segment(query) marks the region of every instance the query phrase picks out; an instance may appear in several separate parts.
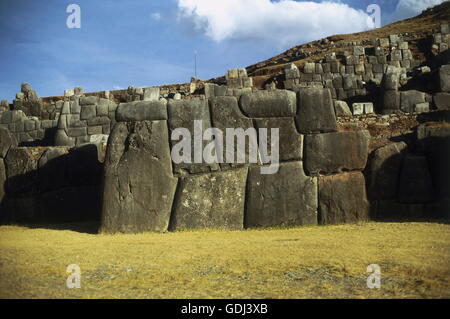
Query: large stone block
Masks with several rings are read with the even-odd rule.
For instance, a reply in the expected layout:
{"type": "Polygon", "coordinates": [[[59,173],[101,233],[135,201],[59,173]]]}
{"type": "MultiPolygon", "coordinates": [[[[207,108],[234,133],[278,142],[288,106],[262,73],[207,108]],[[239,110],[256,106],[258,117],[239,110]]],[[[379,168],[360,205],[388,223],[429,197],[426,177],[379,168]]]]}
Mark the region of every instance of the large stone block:
{"type": "Polygon", "coordinates": [[[408,156],[405,157],[403,166],[400,177],[399,194],[398,198],[401,202],[410,203],[422,203],[431,201],[433,198],[434,191],[426,157],[424,156],[408,156]]]}
{"type": "Polygon", "coordinates": [[[149,231],[164,232],[168,228],[172,204],[177,181],[172,174],[167,121],[117,123],[109,139],[107,152],[105,161],[103,199],[101,226],[102,232],[124,232],[128,233],[149,231]]]}
{"type": "Polygon", "coordinates": [[[444,65],[440,67],[439,72],[439,81],[440,87],[442,92],[450,92],[450,65],[444,65]]]}
{"type": "Polygon", "coordinates": [[[15,147],[17,147],[18,142],[17,141],[13,134],[11,134],[9,130],[4,128],[0,128],[0,158],[5,158],[10,148],[15,147]]]}
{"type": "Polygon", "coordinates": [[[400,108],[400,94],[398,91],[394,90],[387,90],[383,92],[383,110],[399,110],[400,108]]]}
{"type": "Polygon", "coordinates": [[[352,112],[351,112],[347,102],[343,101],[335,100],[337,101],[334,101],[335,112],[337,117],[342,116],[352,116],[352,112]]]}
{"type": "MultiPolygon", "coordinates": [[[[235,143],[233,149],[227,149],[226,140],[226,129],[242,129],[246,131],[254,128],[252,120],[243,115],[238,105],[236,97],[232,96],[220,96],[209,100],[210,104],[212,124],[214,127],[220,129],[223,134],[223,163],[222,167],[227,167],[229,164],[235,165],[231,163],[226,164],[226,159],[232,155],[234,159],[233,163],[236,162],[238,150],[237,143],[235,143]]],[[[257,138],[255,135],[255,139],[246,138],[245,145],[245,163],[249,163],[250,147],[251,144],[256,153],[258,151],[257,138]]]]}
{"type": "MultiPolygon", "coordinates": [[[[303,142],[304,136],[298,133],[295,124],[294,118],[269,118],[265,119],[254,119],[257,130],[267,128],[267,145],[272,145],[274,142],[274,147],[278,147],[279,157],[279,161],[301,160],[303,157],[303,142]],[[272,139],[271,129],[279,129],[279,140],[276,144],[272,139]]],[[[271,154],[271,148],[267,151],[271,154]]],[[[259,134],[259,138],[262,139],[261,134],[259,134]]],[[[265,141],[261,142],[265,144],[265,141]]]]}
{"type": "Polygon", "coordinates": [[[245,226],[250,228],[259,227],[289,226],[308,225],[317,224],[317,179],[305,175],[303,168],[302,162],[291,162],[280,164],[278,173],[265,175],[260,173],[260,167],[250,167],[248,181],[248,188],[245,221],[245,226]]]}
{"type": "Polygon", "coordinates": [[[369,221],[369,205],[366,194],[366,188],[364,176],[361,172],[349,172],[349,173],[327,176],[319,176],[318,189],[319,224],[331,224],[352,223],[360,221],[369,221]]]}
{"type": "Polygon", "coordinates": [[[425,101],[425,93],[414,90],[409,90],[411,91],[404,91],[400,93],[401,95],[400,99],[401,103],[401,110],[405,112],[410,113],[414,112],[414,108],[416,104],[424,103],[425,101]]]}
{"type": "Polygon", "coordinates": [[[231,229],[236,230],[243,229],[244,215],[245,192],[247,176],[247,168],[242,168],[235,170],[231,170],[210,174],[204,174],[186,177],[181,179],[174,206],[170,227],[171,230],[193,229],[206,228],[231,229]]]}
{"type": "Polygon", "coordinates": [[[326,174],[339,173],[348,170],[363,170],[366,165],[370,140],[370,135],[368,131],[355,131],[351,132],[341,132],[307,135],[305,138],[305,148],[304,152],[306,172],[310,175],[326,174]]]}
{"type": "Polygon", "coordinates": [[[165,100],[159,100],[155,101],[138,101],[126,103],[120,103],[116,111],[116,120],[119,122],[133,121],[156,120],[167,120],[167,104],[165,100]]]}
{"type": "Polygon", "coordinates": [[[331,94],[329,89],[317,88],[301,88],[298,93],[298,112],[296,117],[297,129],[303,134],[323,132],[331,132],[337,130],[336,118],[331,94]]]}
{"type": "MultiPolygon", "coordinates": [[[[210,114],[207,99],[196,98],[194,99],[174,100],[170,100],[168,104],[170,135],[172,136],[173,131],[177,129],[187,129],[191,135],[191,139],[190,143],[191,147],[191,163],[186,163],[186,161],[179,163],[174,163],[174,172],[178,174],[183,174],[185,169],[190,173],[194,173],[216,171],[220,168],[217,163],[208,164],[203,162],[203,151],[210,142],[204,141],[199,145],[203,147],[199,151],[197,162],[201,163],[195,163],[196,158],[195,157],[195,140],[202,138],[201,134],[207,129],[211,128],[210,114]],[[197,123],[198,127],[194,127],[197,123]]],[[[175,136],[179,140],[171,140],[171,146],[173,147],[180,142],[181,137],[175,136]]]]}
{"type": "Polygon", "coordinates": [[[38,161],[41,156],[43,151],[35,148],[29,148],[21,147],[19,148],[11,148],[8,153],[5,161],[7,181],[7,193],[10,195],[16,195],[28,192],[37,192],[39,188],[38,181],[38,161]]]}
{"type": "Polygon", "coordinates": [[[39,189],[40,192],[43,192],[60,188],[68,184],[68,179],[67,154],[69,153],[67,148],[62,148],[52,147],[45,151],[40,158],[38,163],[39,189]]]}
{"type": "Polygon", "coordinates": [[[285,90],[277,90],[265,91],[261,90],[243,94],[240,99],[240,105],[243,113],[252,118],[282,117],[288,117],[295,116],[297,109],[296,95],[294,92],[285,90]]]}
{"type": "MultiPolygon", "coordinates": [[[[85,106],[81,106],[81,110],[80,117],[81,120],[87,120],[96,116],[96,106],[94,105],[83,105],[85,106]]],[[[81,102],[80,103],[81,105],[81,102]]]]}
{"type": "Polygon", "coordinates": [[[369,180],[369,186],[368,191],[370,199],[388,199],[397,197],[398,186],[398,182],[405,152],[407,147],[407,144],[403,142],[397,142],[386,145],[375,150],[370,161],[369,180]]]}

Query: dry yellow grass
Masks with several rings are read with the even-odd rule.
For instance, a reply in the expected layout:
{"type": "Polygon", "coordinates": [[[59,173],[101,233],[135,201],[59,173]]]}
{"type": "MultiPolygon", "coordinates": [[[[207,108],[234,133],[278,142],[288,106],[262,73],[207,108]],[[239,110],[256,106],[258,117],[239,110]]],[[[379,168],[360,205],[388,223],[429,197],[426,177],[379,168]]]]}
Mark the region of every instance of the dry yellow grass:
{"type": "Polygon", "coordinates": [[[0,298],[384,298],[424,297],[435,298],[450,297],[450,225],[438,223],[366,223],[364,224],[230,232],[209,230],[205,231],[158,234],[114,235],[96,235],[65,230],[55,230],[9,226],[0,226],[0,298]],[[66,267],[70,264],[78,264],[82,270],[81,289],[66,289],[66,267]],[[369,264],[379,264],[382,272],[382,285],[380,289],[368,289],[366,285],[366,269],[369,264]]]}

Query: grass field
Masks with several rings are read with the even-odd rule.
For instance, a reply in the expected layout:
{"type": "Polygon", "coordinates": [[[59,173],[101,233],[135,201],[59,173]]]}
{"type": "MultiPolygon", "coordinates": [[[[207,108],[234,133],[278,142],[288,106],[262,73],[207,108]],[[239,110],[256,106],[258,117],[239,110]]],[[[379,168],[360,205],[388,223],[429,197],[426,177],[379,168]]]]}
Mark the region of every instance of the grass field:
{"type": "Polygon", "coordinates": [[[54,230],[13,226],[0,226],[0,298],[405,298],[403,297],[450,298],[450,225],[441,223],[366,223],[357,225],[309,227],[289,229],[254,230],[231,232],[209,230],[205,231],[158,234],[120,235],[97,235],[67,230],[54,230]],[[69,264],[78,264],[81,269],[81,289],[68,289],[66,285],[66,269],[69,264]],[[366,270],[369,264],[378,264],[381,268],[381,289],[368,289],[366,283],[368,274],[366,270]]]}

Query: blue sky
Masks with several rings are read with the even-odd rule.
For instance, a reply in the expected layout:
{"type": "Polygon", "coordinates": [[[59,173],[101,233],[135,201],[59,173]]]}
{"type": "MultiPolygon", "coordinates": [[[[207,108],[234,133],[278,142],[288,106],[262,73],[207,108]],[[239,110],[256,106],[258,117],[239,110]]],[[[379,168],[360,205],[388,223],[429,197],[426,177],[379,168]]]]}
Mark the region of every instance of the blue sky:
{"type": "Polygon", "coordinates": [[[295,45],[338,33],[358,32],[368,28],[366,20],[366,9],[369,4],[377,4],[381,6],[382,24],[415,15],[425,7],[443,2],[439,0],[378,0],[306,1],[285,0],[281,1],[259,0],[72,0],[0,0],[0,99],[12,100],[20,88],[20,83],[28,81],[40,96],[62,95],[64,90],[80,85],[87,92],[125,88],[131,85],[137,87],[189,82],[194,73],[194,51],[198,56],[198,77],[205,79],[223,75],[230,68],[247,66],[273,56],[295,45]],[[69,29],[65,23],[69,15],[66,11],[67,6],[72,3],[81,6],[81,29],[69,29]]]}

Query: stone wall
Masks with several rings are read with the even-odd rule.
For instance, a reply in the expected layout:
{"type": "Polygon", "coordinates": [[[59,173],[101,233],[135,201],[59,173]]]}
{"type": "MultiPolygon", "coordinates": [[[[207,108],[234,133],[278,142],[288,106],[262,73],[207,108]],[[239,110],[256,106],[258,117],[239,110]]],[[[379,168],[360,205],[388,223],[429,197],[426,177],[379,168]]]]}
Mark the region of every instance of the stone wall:
{"type": "Polygon", "coordinates": [[[7,130],[0,128],[0,221],[4,223],[30,223],[43,222],[47,223],[58,222],[99,221],[101,187],[102,159],[101,150],[94,145],[87,145],[79,148],[59,147],[18,147],[14,136],[7,130]]]}
{"type": "MultiPolygon", "coordinates": [[[[133,111],[115,126],[109,140],[105,163],[102,221],[102,231],[107,232],[126,232],[159,231],[203,228],[238,229],[260,227],[311,225],[360,221],[369,219],[369,207],[367,202],[364,176],[361,172],[366,166],[370,136],[367,131],[337,132],[336,119],[330,91],[323,88],[306,88],[297,93],[288,90],[250,91],[241,94],[240,98],[233,96],[216,96],[209,99],[202,98],[134,105],[133,111]],[[172,162],[170,155],[174,142],[169,142],[172,130],[179,127],[192,129],[196,120],[202,120],[204,127],[253,129],[260,128],[278,128],[280,132],[280,166],[276,174],[262,174],[261,168],[269,165],[262,160],[253,164],[246,155],[246,162],[239,164],[219,163],[188,164],[172,162]]],[[[240,151],[235,148],[224,151],[236,157],[240,151]]],[[[261,137],[257,141],[247,140],[246,145],[252,143],[259,145],[261,137]]]]}

